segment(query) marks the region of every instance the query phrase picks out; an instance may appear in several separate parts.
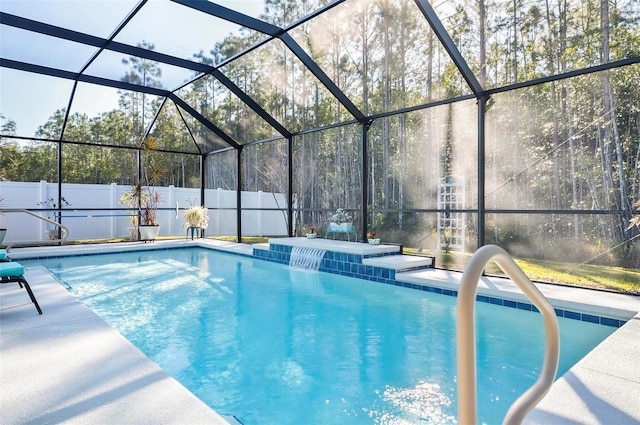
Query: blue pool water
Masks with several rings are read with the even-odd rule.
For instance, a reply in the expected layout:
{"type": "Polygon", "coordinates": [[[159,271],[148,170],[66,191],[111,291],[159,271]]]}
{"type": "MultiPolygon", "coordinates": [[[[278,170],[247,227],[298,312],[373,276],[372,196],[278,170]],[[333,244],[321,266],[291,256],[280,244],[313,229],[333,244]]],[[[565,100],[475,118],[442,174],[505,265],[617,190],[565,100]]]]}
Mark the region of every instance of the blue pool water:
{"type": "MultiPolygon", "coordinates": [[[[191,248],[28,261],[21,261],[27,266],[44,265],[78,297],[159,365],[219,413],[234,415],[246,425],[279,424],[453,424],[457,415],[456,395],[455,298],[447,296],[318,272],[292,269],[278,264],[197,248],[191,248]]],[[[501,423],[510,404],[535,381],[543,359],[544,331],[540,314],[483,303],[477,303],[478,379],[479,420],[484,423],[501,423]]],[[[560,317],[561,349],[559,376],[616,329],[560,317]]]]}

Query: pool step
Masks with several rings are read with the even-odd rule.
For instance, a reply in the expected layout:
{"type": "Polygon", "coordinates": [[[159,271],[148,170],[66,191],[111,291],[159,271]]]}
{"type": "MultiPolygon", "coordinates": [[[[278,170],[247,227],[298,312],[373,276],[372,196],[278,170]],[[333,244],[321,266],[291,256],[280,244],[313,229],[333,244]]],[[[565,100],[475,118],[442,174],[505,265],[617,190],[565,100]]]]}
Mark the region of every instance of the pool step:
{"type": "Polygon", "coordinates": [[[433,266],[433,258],[424,256],[400,255],[389,255],[389,256],[365,258],[361,261],[365,265],[384,268],[394,270],[400,272],[408,270],[412,270],[429,267],[433,266]]]}

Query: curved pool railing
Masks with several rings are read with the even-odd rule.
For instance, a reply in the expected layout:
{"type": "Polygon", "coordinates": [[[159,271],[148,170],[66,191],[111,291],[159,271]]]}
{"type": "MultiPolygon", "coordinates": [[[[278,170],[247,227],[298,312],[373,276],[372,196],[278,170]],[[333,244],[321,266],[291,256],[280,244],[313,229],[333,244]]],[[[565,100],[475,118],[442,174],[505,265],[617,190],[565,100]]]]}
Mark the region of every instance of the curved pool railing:
{"type": "Polygon", "coordinates": [[[55,226],[61,230],[61,237],[44,241],[40,240],[36,241],[23,241],[11,243],[7,244],[6,249],[8,252],[12,246],[17,246],[37,244],[39,245],[46,244],[63,243],[68,237],[69,231],[67,227],[56,221],[42,216],[25,209],[0,209],[0,213],[25,213],[34,217],[38,219],[42,220],[55,226]]]}
{"type": "Polygon", "coordinates": [[[542,314],[546,333],[546,343],[544,360],[540,375],[534,384],[511,405],[502,424],[520,424],[528,412],[538,403],[551,387],[557,371],[559,356],[559,328],[554,308],[528,278],[505,250],[495,245],[486,245],[477,250],[465,268],[458,293],[457,310],[457,337],[458,399],[458,424],[477,424],[477,419],[475,317],[475,301],[478,283],[487,264],[493,260],[516,284],[542,314]]]}

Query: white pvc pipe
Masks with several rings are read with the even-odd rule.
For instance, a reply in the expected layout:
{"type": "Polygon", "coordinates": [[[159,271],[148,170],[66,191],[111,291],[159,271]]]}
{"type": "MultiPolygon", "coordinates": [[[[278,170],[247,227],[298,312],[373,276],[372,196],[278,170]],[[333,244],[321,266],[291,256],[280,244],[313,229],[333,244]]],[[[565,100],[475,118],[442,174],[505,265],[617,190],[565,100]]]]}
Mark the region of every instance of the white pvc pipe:
{"type": "Polygon", "coordinates": [[[546,333],[546,345],[543,366],[538,380],[512,404],[504,419],[503,424],[520,424],[526,415],[542,398],[548,391],[555,378],[559,357],[559,328],[554,308],[522,271],[506,251],[496,245],[486,245],[477,250],[465,268],[459,289],[457,305],[457,338],[458,396],[458,424],[477,424],[477,395],[475,339],[475,301],[477,286],[486,265],[492,260],[512,279],[542,314],[546,333]]]}

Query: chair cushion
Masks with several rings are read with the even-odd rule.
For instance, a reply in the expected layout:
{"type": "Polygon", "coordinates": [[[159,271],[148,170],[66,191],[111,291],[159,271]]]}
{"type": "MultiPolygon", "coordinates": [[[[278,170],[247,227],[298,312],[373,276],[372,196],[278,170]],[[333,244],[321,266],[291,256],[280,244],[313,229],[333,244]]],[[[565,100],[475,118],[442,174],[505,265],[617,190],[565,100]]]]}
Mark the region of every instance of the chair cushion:
{"type": "Polygon", "coordinates": [[[0,260],[3,260],[7,258],[7,253],[5,249],[0,249],[0,260]]]}
{"type": "Polygon", "coordinates": [[[23,275],[25,270],[23,266],[16,262],[5,262],[0,264],[0,277],[19,276],[23,275]]]}

